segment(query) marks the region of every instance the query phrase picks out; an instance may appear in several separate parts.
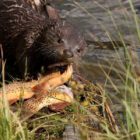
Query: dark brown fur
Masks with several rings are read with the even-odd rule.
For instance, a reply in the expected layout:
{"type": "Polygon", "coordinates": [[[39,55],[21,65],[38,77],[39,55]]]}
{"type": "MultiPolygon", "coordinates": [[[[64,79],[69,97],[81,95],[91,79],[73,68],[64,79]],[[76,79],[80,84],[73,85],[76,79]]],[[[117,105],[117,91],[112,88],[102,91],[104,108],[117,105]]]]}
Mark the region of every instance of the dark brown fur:
{"type": "Polygon", "coordinates": [[[36,7],[30,2],[34,0],[0,0],[0,43],[2,44],[4,55],[4,59],[6,60],[7,68],[11,70],[10,74],[16,73],[17,77],[23,77],[28,74],[31,76],[36,76],[38,72],[40,72],[42,65],[46,69],[49,65],[62,62],[69,62],[69,59],[74,58],[78,58],[84,51],[86,47],[86,44],[83,38],[79,32],[75,31],[71,25],[64,21],[60,19],[57,13],[57,10],[48,4],[40,3],[40,5],[35,5],[36,7]]]}

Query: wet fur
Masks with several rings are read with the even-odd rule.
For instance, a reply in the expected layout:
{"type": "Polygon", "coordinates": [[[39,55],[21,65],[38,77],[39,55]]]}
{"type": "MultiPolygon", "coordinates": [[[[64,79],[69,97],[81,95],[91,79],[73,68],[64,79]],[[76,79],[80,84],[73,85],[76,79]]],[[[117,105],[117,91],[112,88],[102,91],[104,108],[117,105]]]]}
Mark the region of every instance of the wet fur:
{"type": "Polygon", "coordinates": [[[34,0],[1,0],[0,3],[0,42],[2,46],[4,54],[4,58],[6,61],[6,69],[10,75],[22,78],[26,77],[27,75],[35,77],[40,72],[42,65],[46,70],[49,65],[60,62],[65,62],[69,59],[63,54],[64,50],[68,50],[72,52],[75,57],[79,57],[83,53],[85,48],[86,48],[86,44],[83,37],[81,36],[79,32],[75,31],[72,26],[65,21],[61,20],[56,10],[49,5],[51,4],[45,3],[38,3],[42,0],[35,0],[36,3],[33,4],[34,0]]]}

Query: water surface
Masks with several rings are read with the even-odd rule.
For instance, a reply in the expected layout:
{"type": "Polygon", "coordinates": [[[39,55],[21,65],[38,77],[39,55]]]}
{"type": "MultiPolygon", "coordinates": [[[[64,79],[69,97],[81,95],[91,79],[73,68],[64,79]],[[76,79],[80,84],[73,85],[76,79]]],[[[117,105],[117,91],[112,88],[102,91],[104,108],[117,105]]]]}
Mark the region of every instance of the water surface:
{"type": "MultiPolygon", "coordinates": [[[[82,68],[82,72],[85,73],[87,78],[94,81],[99,80],[104,80],[105,76],[102,69],[106,70],[111,68],[109,67],[114,67],[120,70],[123,70],[123,62],[125,61],[124,54],[124,46],[120,42],[124,41],[128,47],[134,47],[135,51],[139,53],[139,48],[140,48],[138,36],[136,27],[136,23],[134,17],[133,10],[131,7],[131,3],[129,3],[129,0],[79,0],[75,1],[69,0],[55,0],[55,3],[60,10],[61,16],[70,22],[83,33],[88,43],[88,51],[84,58],[84,68],[82,68]],[[118,49],[116,51],[110,41],[117,41],[117,45],[118,49]],[[99,45],[101,41],[104,44],[99,45]]],[[[140,0],[132,0],[135,10],[138,17],[140,14],[140,0]]]]}

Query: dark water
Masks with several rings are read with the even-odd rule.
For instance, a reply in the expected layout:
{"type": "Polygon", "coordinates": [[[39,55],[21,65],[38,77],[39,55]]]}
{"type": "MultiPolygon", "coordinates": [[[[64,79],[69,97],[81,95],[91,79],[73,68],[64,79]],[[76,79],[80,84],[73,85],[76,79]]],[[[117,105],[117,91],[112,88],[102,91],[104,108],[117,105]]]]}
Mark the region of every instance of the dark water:
{"type": "Polygon", "coordinates": [[[136,23],[134,18],[134,14],[133,7],[138,17],[140,14],[140,0],[132,0],[133,9],[129,0],[79,0],[75,1],[69,0],[55,0],[55,4],[60,10],[61,16],[66,19],[70,22],[83,33],[89,45],[88,47],[88,51],[85,56],[82,66],[82,71],[88,79],[95,81],[102,81],[105,77],[104,70],[109,71],[111,66],[112,67],[120,71],[124,70],[123,62],[125,61],[124,56],[124,48],[122,44],[123,39],[127,46],[134,47],[135,51],[139,53],[139,40],[136,27],[136,23]],[[111,42],[112,40],[117,41],[116,45],[119,49],[115,50],[111,42]]]}

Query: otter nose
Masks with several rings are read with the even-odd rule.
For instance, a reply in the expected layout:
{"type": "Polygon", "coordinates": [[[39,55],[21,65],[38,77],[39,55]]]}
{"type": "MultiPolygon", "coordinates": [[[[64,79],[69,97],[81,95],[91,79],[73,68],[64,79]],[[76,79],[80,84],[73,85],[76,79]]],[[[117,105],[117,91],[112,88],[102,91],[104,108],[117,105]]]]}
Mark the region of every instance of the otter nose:
{"type": "Polygon", "coordinates": [[[72,58],[73,56],[73,52],[67,49],[63,51],[64,56],[68,58],[72,58]]]}

